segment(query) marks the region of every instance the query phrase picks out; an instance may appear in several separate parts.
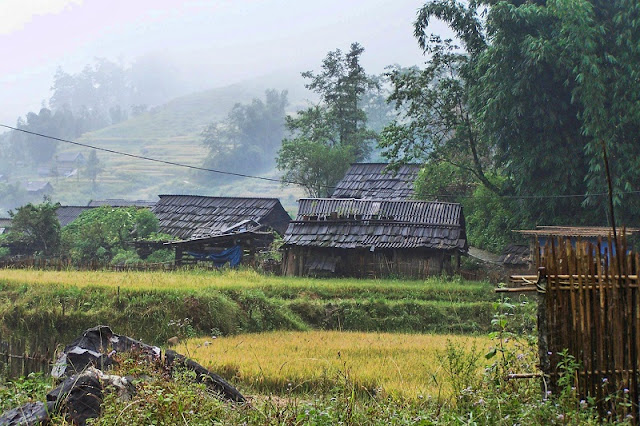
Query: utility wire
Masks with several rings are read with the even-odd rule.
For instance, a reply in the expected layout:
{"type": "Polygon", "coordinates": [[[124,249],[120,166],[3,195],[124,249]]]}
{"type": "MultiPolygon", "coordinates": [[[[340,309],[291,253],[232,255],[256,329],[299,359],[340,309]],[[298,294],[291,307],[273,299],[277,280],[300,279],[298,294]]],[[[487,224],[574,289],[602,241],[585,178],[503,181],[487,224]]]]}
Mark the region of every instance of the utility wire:
{"type": "MultiPolygon", "coordinates": [[[[226,171],[196,166],[170,161],[118,151],[73,141],[18,128],[0,123],[0,126],[8,129],[61,142],[118,155],[179,167],[239,177],[278,183],[292,184],[301,186],[305,186],[301,182],[278,179],[226,171]]],[[[571,198],[582,198],[596,196],[607,196],[608,192],[599,192],[601,193],[578,194],[538,195],[499,195],[500,198],[513,199],[548,199],[571,198]]],[[[427,194],[424,197],[439,198],[479,198],[472,195],[427,194]]],[[[640,191],[627,191],[623,192],[616,192],[615,195],[630,194],[640,194],[640,191]]],[[[318,185],[324,188],[330,189],[334,189],[334,186],[318,185]]]]}

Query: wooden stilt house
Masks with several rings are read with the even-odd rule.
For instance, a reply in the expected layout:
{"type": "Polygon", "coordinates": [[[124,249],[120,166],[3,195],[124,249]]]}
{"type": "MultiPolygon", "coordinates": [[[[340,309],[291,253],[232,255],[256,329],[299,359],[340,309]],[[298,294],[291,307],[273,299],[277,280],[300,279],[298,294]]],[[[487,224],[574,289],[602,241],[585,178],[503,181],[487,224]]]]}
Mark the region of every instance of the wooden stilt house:
{"type": "Polygon", "coordinates": [[[364,277],[376,277],[392,275],[420,278],[445,272],[451,272],[459,267],[460,256],[467,253],[468,248],[462,207],[456,203],[398,200],[344,199],[300,199],[298,215],[290,224],[284,236],[283,275],[326,275],[364,277]]]}

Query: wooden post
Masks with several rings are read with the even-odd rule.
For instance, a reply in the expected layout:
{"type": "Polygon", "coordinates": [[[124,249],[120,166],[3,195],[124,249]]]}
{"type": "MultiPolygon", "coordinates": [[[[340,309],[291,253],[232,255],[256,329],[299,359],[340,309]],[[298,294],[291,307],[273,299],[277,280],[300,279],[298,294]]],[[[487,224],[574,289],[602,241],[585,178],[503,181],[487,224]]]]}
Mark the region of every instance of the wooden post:
{"type": "Polygon", "coordinates": [[[542,372],[541,381],[541,389],[543,394],[543,398],[546,398],[546,393],[548,389],[548,378],[550,377],[551,367],[549,352],[548,332],[547,313],[547,303],[546,294],[547,282],[546,267],[538,267],[538,280],[536,284],[538,290],[537,295],[537,301],[538,305],[537,314],[538,338],[539,367],[542,372]]]}
{"type": "Polygon", "coordinates": [[[179,267],[182,266],[182,261],[183,251],[181,246],[180,245],[176,245],[175,261],[175,265],[179,267]]]}

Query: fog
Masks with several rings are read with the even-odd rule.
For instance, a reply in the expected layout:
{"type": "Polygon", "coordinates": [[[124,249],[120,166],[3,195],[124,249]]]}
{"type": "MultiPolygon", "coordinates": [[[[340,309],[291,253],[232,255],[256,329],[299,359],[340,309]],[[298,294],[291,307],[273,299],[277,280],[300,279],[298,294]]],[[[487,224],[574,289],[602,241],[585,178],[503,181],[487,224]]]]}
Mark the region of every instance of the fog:
{"type": "MultiPolygon", "coordinates": [[[[347,50],[351,42],[357,41],[365,47],[362,63],[369,74],[381,73],[390,63],[407,66],[424,63],[424,58],[412,34],[415,15],[422,2],[418,0],[287,1],[283,0],[245,1],[218,0],[198,1],[154,0],[1,0],[0,5],[0,43],[3,59],[0,63],[0,122],[13,125],[18,117],[37,110],[50,98],[53,76],[59,66],[67,73],[77,73],[99,56],[126,65],[141,59],[152,60],[176,78],[168,94],[174,96],[208,88],[218,87],[267,74],[293,75],[305,70],[316,69],[327,52],[339,48],[347,50]]],[[[435,23],[434,31],[446,34],[445,26],[435,23]]]]}

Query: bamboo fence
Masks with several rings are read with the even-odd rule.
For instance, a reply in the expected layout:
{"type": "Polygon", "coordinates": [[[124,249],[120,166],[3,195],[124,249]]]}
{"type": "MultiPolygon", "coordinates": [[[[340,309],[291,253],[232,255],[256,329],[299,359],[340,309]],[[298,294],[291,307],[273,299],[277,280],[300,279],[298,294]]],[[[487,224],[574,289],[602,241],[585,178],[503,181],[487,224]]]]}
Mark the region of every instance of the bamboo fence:
{"type": "Polygon", "coordinates": [[[535,286],[541,297],[538,314],[540,363],[543,372],[548,379],[551,391],[558,390],[558,380],[563,372],[561,366],[566,357],[563,352],[574,357],[580,367],[575,376],[576,393],[582,398],[593,398],[602,418],[620,418],[631,416],[634,424],[638,424],[638,408],[639,394],[638,383],[640,344],[638,333],[640,326],[639,285],[640,255],[627,249],[626,239],[622,235],[617,248],[611,240],[595,244],[577,240],[553,239],[540,250],[536,250],[538,257],[539,279],[535,286]]]}
{"type": "Polygon", "coordinates": [[[34,348],[29,348],[24,340],[9,337],[7,341],[0,339],[0,372],[0,376],[5,376],[11,378],[26,376],[31,373],[37,372],[49,374],[53,354],[47,350],[43,352],[34,348]]]}

